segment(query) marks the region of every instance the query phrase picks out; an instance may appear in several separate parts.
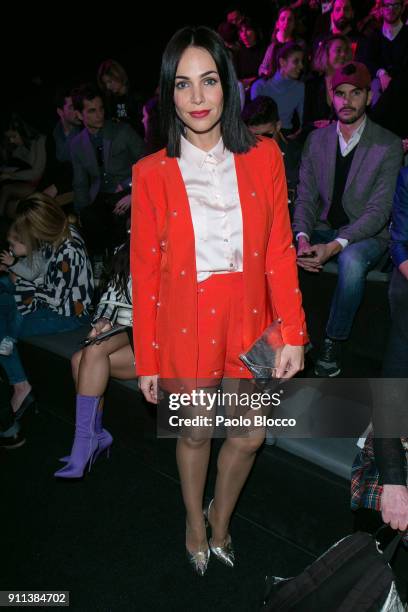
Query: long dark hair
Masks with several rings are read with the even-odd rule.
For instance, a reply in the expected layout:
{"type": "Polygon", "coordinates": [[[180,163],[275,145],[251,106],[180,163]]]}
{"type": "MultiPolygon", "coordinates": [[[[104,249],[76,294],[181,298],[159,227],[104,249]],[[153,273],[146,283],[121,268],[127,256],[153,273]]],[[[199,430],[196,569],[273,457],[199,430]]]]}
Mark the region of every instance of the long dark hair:
{"type": "Polygon", "coordinates": [[[105,290],[108,284],[112,284],[115,290],[122,293],[130,304],[132,301],[128,291],[128,284],[130,272],[130,232],[128,232],[126,241],[117,249],[110,262],[104,275],[104,288],[105,290]]]}
{"type": "Polygon", "coordinates": [[[13,112],[12,114],[6,131],[11,130],[15,131],[19,134],[24,145],[28,149],[30,149],[32,143],[40,137],[40,132],[34,127],[30,125],[17,113],[13,112]]]}
{"type": "Polygon", "coordinates": [[[225,148],[234,153],[246,153],[251,147],[255,145],[256,141],[245,125],[241,117],[240,98],[237,79],[231,59],[222,39],[216,32],[204,26],[193,27],[187,26],[175,33],[167,45],[162,60],[160,79],[160,110],[162,133],[167,136],[167,153],[169,157],[180,157],[180,138],[185,126],[176,114],[174,102],[174,90],[177,67],[184,51],[191,46],[199,47],[209,52],[217,67],[223,92],[223,110],[221,118],[221,131],[225,148]]]}

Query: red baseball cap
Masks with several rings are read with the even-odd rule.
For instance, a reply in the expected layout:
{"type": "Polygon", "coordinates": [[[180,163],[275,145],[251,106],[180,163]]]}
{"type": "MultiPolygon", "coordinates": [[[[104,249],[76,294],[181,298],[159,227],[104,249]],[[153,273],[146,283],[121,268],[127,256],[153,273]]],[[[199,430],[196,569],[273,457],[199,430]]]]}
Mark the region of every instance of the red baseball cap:
{"type": "Polygon", "coordinates": [[[339,86],[343,84],[349,84],[360,89],[369,89],[371,86],[371,76],[369,71],[365,64],[352,61],[337,69],[336,70],[332,78],[332,89],[333,91],[339,86]]]}

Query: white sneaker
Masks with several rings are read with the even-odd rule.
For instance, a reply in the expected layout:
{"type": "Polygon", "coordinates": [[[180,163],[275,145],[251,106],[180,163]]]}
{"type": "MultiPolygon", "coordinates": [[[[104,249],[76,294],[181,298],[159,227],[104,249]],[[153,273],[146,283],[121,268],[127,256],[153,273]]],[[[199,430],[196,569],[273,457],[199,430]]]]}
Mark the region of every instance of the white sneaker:
{"type": "Polygon", "coordinates": [[[14,340],[10,337],[7,336],[3,338],[3,339],[0,343],[0,355],[4,356],[8,356],[9,355],[13,352],[14,346],[14,340]]]}

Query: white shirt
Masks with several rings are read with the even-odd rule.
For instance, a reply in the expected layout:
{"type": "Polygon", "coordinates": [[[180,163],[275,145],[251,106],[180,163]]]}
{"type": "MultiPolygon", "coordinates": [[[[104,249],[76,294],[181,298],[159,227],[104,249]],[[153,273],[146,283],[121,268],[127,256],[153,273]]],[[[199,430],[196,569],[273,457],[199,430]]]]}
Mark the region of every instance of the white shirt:
{"type": "Polygon", "coordinates": [[[383,26],[382,27],[382,35],[390,41],[393,41],[399,33],[403,26],[403,23],[400,19],[396,25],[390,24],[384,22],[383,26]]]}
{"type": "Polygon", "coordinates": [[[243,270],[243,237],[242,216],[234,158],[233,154],[224,148],[222,139],[208,152],[201,150],[181,136],[181,154],[178,162],[187,192],[194,230],[196,258],[197,279],[199,283],[214,273],[239,272],[243,270]]]}
{"type": "Polygon", "coordinates": [[[366,125],[367,117],[365,116],[363,121],[357,129],[353,133],[351,137],[348,141],[345,140],[341,131],[339,122],[337,122],[337,132],[339,139],[340,150],[343,157],[347,156],[358,144],[360,140],[366,125]]]}

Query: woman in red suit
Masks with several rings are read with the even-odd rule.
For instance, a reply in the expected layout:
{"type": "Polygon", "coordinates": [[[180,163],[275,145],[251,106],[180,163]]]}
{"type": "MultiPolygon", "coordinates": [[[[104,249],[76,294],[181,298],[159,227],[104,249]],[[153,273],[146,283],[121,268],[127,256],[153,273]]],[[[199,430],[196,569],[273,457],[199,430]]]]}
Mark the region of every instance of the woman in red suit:
{"type": "MultiPolygon", "coordinates": [[[[187,27],[175,33],[163,55],[160,87],[162,124],[168,137],[168,147],[140,161],[133,171],[131,269],[133,288],[135,362],[140,388],[148,402],[157,403],[158,378],[176,380],[210,380],[212,386],[224,379],[252,378],[239,357],[276,317],[280,318],[284,345],[276,375],[289,378],[303,368],[304,345],[307,339],[296,268],[296,253],[292,243],[285,176],[281,152],[271,139],[256,139],[241,120],[239,92],[234,69],[222,40],[211,29],[187,27]]],[[[245,437],[227,437],[220,450],[214,498],[204,513],[202,507],[210,450],[210,438],[192,429],[191,435],[178,437],[177,459],[186,514],[186,543],[188,558],[200,576],[205,572],[211,552],[227,565],[234,566],[234,553],[228,529],[231,516],[264,435],[263,429],[245,437]],[[206,517],[212,529],[211,538],[207,541],[205,523],[206,517]]]]}

